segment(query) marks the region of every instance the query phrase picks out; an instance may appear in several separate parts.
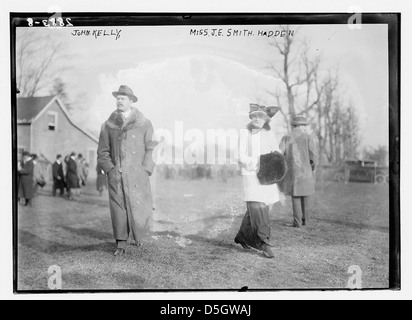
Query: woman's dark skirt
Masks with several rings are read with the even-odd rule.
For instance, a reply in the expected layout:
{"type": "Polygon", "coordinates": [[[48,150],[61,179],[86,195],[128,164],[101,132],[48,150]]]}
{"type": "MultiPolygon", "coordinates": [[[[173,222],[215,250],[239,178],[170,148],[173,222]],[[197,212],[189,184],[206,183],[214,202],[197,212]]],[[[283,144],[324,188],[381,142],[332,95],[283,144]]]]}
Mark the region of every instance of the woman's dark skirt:
{"type": "Polygon", "coordinates": [[[269,216],[269,207],[265,203],[259,202],[246,202],[247,210],[237,235],[236,234],[236,239],[256,249],[261,250],[264,244],[269,244],[270,233],[269,216]]]}

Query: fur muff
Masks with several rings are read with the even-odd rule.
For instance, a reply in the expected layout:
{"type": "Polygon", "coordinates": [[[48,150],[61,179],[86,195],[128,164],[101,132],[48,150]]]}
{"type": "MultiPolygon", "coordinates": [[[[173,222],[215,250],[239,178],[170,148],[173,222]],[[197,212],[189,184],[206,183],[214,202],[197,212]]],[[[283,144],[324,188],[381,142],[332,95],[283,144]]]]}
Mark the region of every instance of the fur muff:
{"type": "Polygon", "coordinates": [[[270,153],[266,154],[260,156],[260,167],[257,176],[259,180],[262,185],[269,185],[277,183],[281,181],[285,177],[287,170],[287,166],[285,158],[281,153],[275,151],[270,153]]]}

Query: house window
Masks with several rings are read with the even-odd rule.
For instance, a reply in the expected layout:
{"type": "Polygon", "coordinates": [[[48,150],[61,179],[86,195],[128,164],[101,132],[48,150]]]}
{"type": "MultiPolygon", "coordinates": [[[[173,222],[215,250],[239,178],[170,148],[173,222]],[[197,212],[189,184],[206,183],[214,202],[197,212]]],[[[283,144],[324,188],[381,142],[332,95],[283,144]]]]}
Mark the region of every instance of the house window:
{"type": "Polygon", "coordinates": [[[57,113],[55,112],[50,111],[49,113],[48,111],[48,129],[52,131],[58,130],[57,129],[57,113]]]}

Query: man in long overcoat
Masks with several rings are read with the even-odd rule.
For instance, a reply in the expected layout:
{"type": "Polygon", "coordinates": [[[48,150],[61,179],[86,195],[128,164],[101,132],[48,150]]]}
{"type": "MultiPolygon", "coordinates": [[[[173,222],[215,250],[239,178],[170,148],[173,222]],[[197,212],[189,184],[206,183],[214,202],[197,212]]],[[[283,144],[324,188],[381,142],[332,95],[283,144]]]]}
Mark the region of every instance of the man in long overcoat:
{"type": "Polygon", "coordinates": [[[110,116],[107,121],[103,123],[100,134],[97,155],[98,164],[108,176],[108,185],[110,209],[113,231],[117,244],[115,255],[121,255],[125,253],[129,234],[138,243],[150,233],[152,222],[152,197],[149,177],[153,172],[155,165],[152,155],[156,143],[153,139],[154,130],[151,122],[136,108],[131,103],[138,101],[136,97],[128,86],[120,85],[119,90],[112,93],[116,100],[117,109],[110,116]]]}
{"type": "Polygon", "coordinates": [[[64,196],[64,189],[65,185],[63,169],[63,165],[61,159],[62,157],[59,153],[56,157],[56,161],[53,163],[52,168],[53,179],[52,194],[54,196],[56,196],[56,190],[60,188],[60,196],[64,196]]]}
{"type": "Polygon", "coordinates": [[[295,116],[291,122],[292,128],[291,133],[281,138],[280,149],[285,156],[288,168],[287,172],[282,182],[279,184],[282,192],[286,195],[290,195],[292,199],[293,217],[293,226],[299,228],[308,223],[309,217],[309,196],[315,193],[314,178],[314,171],[317,165],[318,160],[318,156],[315,144],[313,138],[309,134],[305,132],[304,127],[309,124],[303,116],[295,116]]]}
{"type": "Polygon", "coordinates": [[[65,160],[67,168],[66,177],[66,184],[68,192],[69,198],[71,200],[73,200],[77,198],[79,188],[80,188],[79,180],[77,172],[77,166],[76,157],[75,159],[76,153],[72,152],[69,158],[68,156],[65,160]]]}
{"type": "Polygon", "coordinates": [[[19,179],[18,186],[18,201],[21,198],[25,199],[24,205],[31,204],[31,200],[34,196],[33,173],[34,169],[34,165],[30,153],[24,150],[23,155],[23,160],[20,164],[18,170],[19,179]]]}

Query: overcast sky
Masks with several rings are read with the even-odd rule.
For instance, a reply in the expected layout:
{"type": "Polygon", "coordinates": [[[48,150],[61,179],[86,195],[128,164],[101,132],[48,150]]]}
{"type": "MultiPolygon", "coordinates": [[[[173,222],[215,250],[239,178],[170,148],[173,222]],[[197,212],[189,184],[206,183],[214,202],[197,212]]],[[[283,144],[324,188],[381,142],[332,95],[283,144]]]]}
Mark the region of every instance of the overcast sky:
{"type": "MultiPolygon", "coordinates": [[[[259,31],[276,32],[280,26],[230,26],[118,27],[63,28],[59,30],[48,30],[44,28],[36,28],[36,32],[52,32],[58,39],[66,44],[67,53],[72,55],[73,68],[66,73],[64,79],[68,84],[70,98],[74,99],[80,93],[85,92],[83,107],[74,116],[81,121],[88,118],[86,125],[92,130],[97,130],[113,109],[115,105],[111,92],[121,84],[129,84],[139,98],[137,105],[158,127],[174,128],[172,120],[183,120],[187,129],[193,127],[242,127],[247,120],[246,115],[249,102],[273,104],[273,99],[265,94],[265,89],[276,86],[279,80],[264,69],[273,58],[273,52],[267,47],[267,37],[259,35],[259,31]],[[103,31],[112,34],[104,37],[103,31]],[[190,32],[196,29],[197,35],[190,32]],[[96,37],[100,29],[102,34],[96,37]],[[239,35],[233,35],[236,29],[239,35]],[[83,31],[90,31],[89,36],[83,31]]],[[[303,26],[290,26],[290,30],[296,30],[298,40],[307,39],[313,54],[322,52],[324,69],[339,67],[347,95],[358,109],[361,120],[364,145],[388,145],[388,80],[387,30],[386,25],[363,25],[361,30],[350,30],[347,25],[307,25],[303,26]]],[[[273,121],[280,126],[282,119],[278,117],[273,121]]]]}

